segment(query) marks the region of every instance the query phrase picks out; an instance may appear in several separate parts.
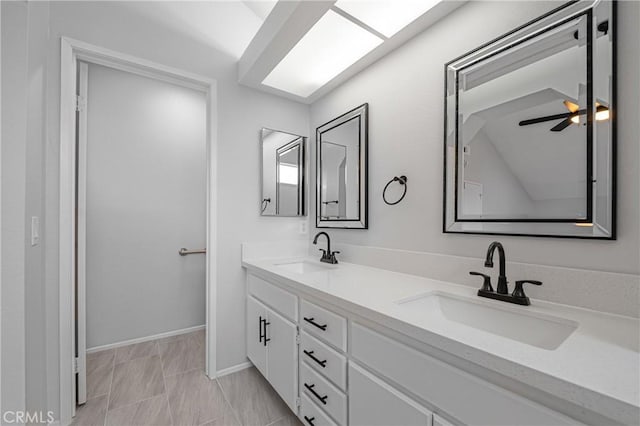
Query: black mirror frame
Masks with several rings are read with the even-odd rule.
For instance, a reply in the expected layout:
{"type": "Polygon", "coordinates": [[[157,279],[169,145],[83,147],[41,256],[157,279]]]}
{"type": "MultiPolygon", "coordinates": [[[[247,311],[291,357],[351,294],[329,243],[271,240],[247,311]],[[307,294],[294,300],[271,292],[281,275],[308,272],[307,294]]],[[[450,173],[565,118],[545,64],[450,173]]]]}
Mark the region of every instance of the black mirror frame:
{"type": "Polygon", "coordinates": [[[365,103],[339,116],[320,126],[316,130],[316,228],[359,229],[368,229],[368,103],[365,103]],[[359,216],[356,220],[352,219],[321,219],[320,213],[321,197],[321,170],[322,172],[321,143],[322,133],[326,132],[347,122],[357,118],[359,121],[359,135],[360,139],[359,150],[359,216]]]}
{"type": "MultiPolygon", "coordinates": [[[[609,0],[602,2],[583,2],[572,0],[531,21],[444,64],[444,114],[443,191],[443,216],[442,229],[443,233],[490,235],[502,235],[544,237],[589,239],[596,240],[616,240],[616,209],[617,129],[616,111],[617,105],[617,86],[616,82],[617,62],[617,0],[609,0]],[[456,190],[448,188],[448,176],[451,172],[450,160],[447,156],[448,150],[448,105],[449,66],[479,52],[484,52],[493,47],[505,46],[510,38],[540,24],[541,21],[554,19],[563,20],[586,14],[590,17],[593,9],[601,4],[611,4],[611,12],[608,29],[611,33],[612,47],[611,80],[611,100],[610,107],[613,113],[610,118],[611,132],[611,161],[610,184],[611,204],[610,208],[611,220],[608,232],[594,233],[589,234],[586,230],[590,224],[593,229],[597,224],[580,223],[579,219],[573,223],[549,220],[515,220],[511,221],[489,220],[460,220],[456,218],[455,211],[452,207],[451,195],[447,191],[456,190]],[[460,229],[462,222],[487,226],[487,230],[460,229]],[[510,229],[522,222],[529,223],[522,223],[522,232],[510,229]]],[[[453,165],[453,173],[457,174],[458,160],[453,165]]],[[[587,149],[594,149],[592,144],[587,149]]],[[[457,112],[458,105],[454,105],[457,112]]],[[[589,50],[588,55],[593,54],[589,50]]]]}

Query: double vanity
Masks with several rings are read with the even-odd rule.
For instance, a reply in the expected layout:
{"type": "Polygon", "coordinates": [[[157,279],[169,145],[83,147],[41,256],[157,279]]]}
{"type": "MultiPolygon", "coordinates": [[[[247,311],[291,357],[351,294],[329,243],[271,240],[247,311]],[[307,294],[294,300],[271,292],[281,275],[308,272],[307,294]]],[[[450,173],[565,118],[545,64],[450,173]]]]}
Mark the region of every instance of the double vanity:
{"type": "Polygon", "coordinates": [[[331,264],[307,257],[261,258],[250,255],[247,249],[242,262],[247,271],[247,356],[305,425],[429,425],[474,424],[495,425],[638,424],[640,416],[639,397],[640,357],[638,353],[638,320],[535,300],[527,307],[479,297],[475,288],[348,263],[331,264]]]}
{"type": "MultiPolygon", "coordinates": [[[[327,233],[319,232],[312,244],[322,236],[328,240],[321,259],[307,257],[307,247],[296,252],[281,245],[262,250],[243,246],[243,265],[247,271],[247,356],[304,424],[309,426],[444,425],[454,424],[497,425],[640,424],[640,367],[638,319],[528,298],[528,286],[543,284],[534,277],[521,276],[509,286],[503,248],[497,241],[489,247],[484,267],[492,267],[496,251],[500,259],[495,290],[487,274],[466,269],[478,279],[477,288],[460,285],[459,274],[453,283],[342,262],[331,250],[327,233]]],[[[616,240],[616,2],[568,2],[528,23],[445,64],[443,175],[442,206],[428,204],[433,210],[442,207],[442,233],[616,240]]],[[[405,162],[398,161],[369,174],[369,107],[367,102],[315,128],[315,228],[369,230],[369,203],[377,203],[377,221],[389,232],[424,195],[421,187],[407,196],[407,170],[397,170],[401,177],[381,174],[405,162]],[[412,203],[399,210],[387,210],[401,202],[412,203]]],[[[305,137],[263,128],[262,136],[263,176],[261,214],[265,216],[305,216],[305,137]]],[[[378,129],[396,125],[395,117],[377,113],[378,129]]],[[[566,283],[549,274],[546,286],[553,292],[566,283]]],[[[419,236],[423,230],[434,225],[428,221],[413,223],[419,236]]],[[[397,143],[379,132],[377,143],[397,143]]],[[[561,300],[573,304],[580,294],[561,300]]],[[[379,160],[390,152],[378,149],[379,160]]],[[[385,241],[382,233],[369,241],[385,241]]],[[[434,272],[422,267],[425,277],[434,272]]]]}

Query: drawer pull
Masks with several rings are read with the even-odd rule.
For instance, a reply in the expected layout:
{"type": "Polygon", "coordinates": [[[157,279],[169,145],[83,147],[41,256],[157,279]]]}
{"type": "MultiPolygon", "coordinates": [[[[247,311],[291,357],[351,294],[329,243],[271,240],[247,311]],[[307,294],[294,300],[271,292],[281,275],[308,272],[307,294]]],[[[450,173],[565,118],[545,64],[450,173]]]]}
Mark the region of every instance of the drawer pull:
{"type": "Polygon", "coordinates": [[[304,354],[306,355],[318,364],[323,368],[327,367],[326,366],[327,360],[320,360],[313,355],[315,351],[311,351],[303,350],[304,354]]]}
{"type": "Polygon", "coordinates": [[[329,395],[321,396],[314,390],[315,384],[309,385],[305,382],[304,387],[308,390],[324,405],[328,404],[327,403],[326,401],[329,395]]]}
{"type": "Polygon", "coordinates": [[[263,330],[263,319],[261,315],[259,318],[259,342],[262,342],[263,337],[264,339],[263,330]]]}
{"type": "Polygon", "coordinates": [[[311,426],[314,426],[313,420],[314,422],[315,418],[316,417],[312,417],[310,418],[306,416],[304,416],[304,420],[311,426]]]}
{"type": "Polygon", "coordinates": [[[303,320],[318,328],[326,332],[327,326],[326,324],[322,325],[319,324],[314,321],[314,317],[309,318],[305,317],[304,316],[303,320]]]}

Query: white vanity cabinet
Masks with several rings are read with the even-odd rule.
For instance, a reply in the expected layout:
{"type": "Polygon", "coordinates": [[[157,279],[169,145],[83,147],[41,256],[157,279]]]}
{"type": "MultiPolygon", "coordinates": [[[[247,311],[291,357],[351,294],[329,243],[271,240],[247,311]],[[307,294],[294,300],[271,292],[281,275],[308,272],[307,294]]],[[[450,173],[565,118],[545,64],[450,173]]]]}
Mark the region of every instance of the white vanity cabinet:
{"type": "MultiPolygon", "coordinates": [[[[247,297],[247,356],[293,411],[297,413],[298,383],[298,366],[297,325],[257,298],[251,292],[247,297]]],[[[262,281],[260,288],[264,290],[268,286],[273,287],[274,292],[272,293],[267,290],[266,294],[281,294],[282,290],[262,281]]],[[[282,307],[286,311],[290,308],[286,302],[282,307]]],[[[294,295],[289,301],[296,300],[294,295]]],[[[275,300],[288,300],[284,298],[275,300]]],[[[292,308],[296,309],[297,303],[292,308]]]]}
{"type": "Polygon", "coordinates": [[[317,300],[294,288],[268,282],[249,273],[247,303],[247,349],[249,358],[306,426],[452,426],[445,418],[455,419],[455,424],[528,425],[574,425],[579,423],[571,418],[484,379],[473,373],[455,366],[440,357],[433,356],[406,335],[388,329],[384,325],[361,317],[345,309],[334,308],[332,304],[317,300]]]}
{"type": "Polygon", "coordinates": [[[263,340],[264,326],[262,322],[266,320],[267,312],[267,308],[253,297],[247,296],[247,305],[247,355],[253,364],[260,372],[263,376],[267,377],[267,348],[263,340]]]}

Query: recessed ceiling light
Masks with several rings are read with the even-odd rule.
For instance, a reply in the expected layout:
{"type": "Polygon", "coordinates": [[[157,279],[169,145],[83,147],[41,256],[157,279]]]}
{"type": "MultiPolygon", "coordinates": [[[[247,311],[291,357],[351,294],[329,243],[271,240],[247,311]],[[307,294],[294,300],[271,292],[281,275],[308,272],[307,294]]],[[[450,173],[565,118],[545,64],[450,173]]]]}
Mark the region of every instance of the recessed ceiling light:
{"type": "Polygon", "coordinates": [[[304,36],[289,52],[263,81],[263,84],[303,97],[307,97],[383,42],[383,40],[333,11],[329,10],[304,36]]]}
{"type": "Polygon", "coordinates": [[[387,37],[391,37],[403,28],[440,2],[440,0],[348,0],[338,0],[335,6],[387,37]]]}

